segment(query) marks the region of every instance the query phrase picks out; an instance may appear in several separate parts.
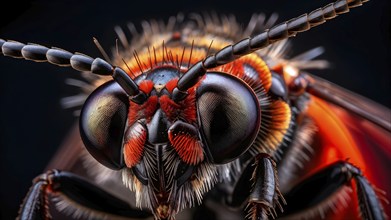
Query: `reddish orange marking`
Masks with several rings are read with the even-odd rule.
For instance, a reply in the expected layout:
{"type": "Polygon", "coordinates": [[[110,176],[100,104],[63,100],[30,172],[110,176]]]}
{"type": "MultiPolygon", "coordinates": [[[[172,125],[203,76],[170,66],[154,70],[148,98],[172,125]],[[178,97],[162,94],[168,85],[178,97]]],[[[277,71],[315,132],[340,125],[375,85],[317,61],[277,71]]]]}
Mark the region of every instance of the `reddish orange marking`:
{"type": "Polygon", "coordinates": [[[202,161],[203,161],[204,157],[202,148],[200,143],[197,138],[189,134],[182,133],[176,134],[171,133],[170,131],[168,136],[171,143],[181,159],[186,163],[191,165],[195,165],[202,161]]]}
{"type": "Polygon", "coordinates": [[[195,123],[197,120],[196,101],[196,90],[194,86],[193,88],[188,90],[188,96],[180,103],[182,107],[183,111],[181,113],[182,118],[186,119],[190,124],[195,123]]]}
{"type": "Polygon", "coordinates": [[[178,78],[174,78],[176,79],[173,79],[167,82],[165,86],[169,93],[172,93],[173,89],[177,86],[178,78]]]}
{"type": "Polygon", "coordinates": [[[137,123],[132,127],[128,128],[130,129],[130,134],[126,137],[124,148],[124,157],[125,163],[127,167],[132,167],[137,164],[140,160],[142,155],[144,145],[145,145],[147,134],[146,130],[141,124],[137,123]]]}
{"type": "Polygon", "coordinates": [[[239,78],[242,78],[244,74],[244,64],[249,65],[258,73],[258,77],[260,78],[263,85],[266,91],[270,90],[271,84],[271,73],[267,65],[266,64],[258,55],[254,54],[250,54],[232,62],[216,68],[213,70],[225,72],[229,74],[233,75],[239,78]]]}
{"type": "Polygon", "coordinates": [[[140,108],[140,104],[139,106],[138,104],[131,101],[130,102],[130,103],[128,115],[128,123],[131,124],[135,123],[136,120],[140,117],[139,112],[140,108]]]}
{"type": "Polygon", "coordinates": [[[277,65],[271,68],[271,70],[280,74],[283,74],[283,70],[284,66],[281,64],[277,64],[277,65]]]}
{"type": "Polygon", "coordinates": [[[160,106],[160,107],[164,113],[165,113],[169,120],[174,121],[178,114],[178,112],[181,108],[181,106],[169,98],[169,96],[165,95],[164,95],[159,98],[160,106]]]}
{"type": "Polygon", "coordinates": [[[270,108],[269,113],[271,115],[269,124],[267,128],[267,132],[264,143],[267,143],[267,147],[274,150],[279,146],[283,139],[289,127],[289,126],[291,119],[291,110],[289,106],[286,102],[279,100],[275,101],[274,101],[270,104],[270,108]]]}
{"type": "Polygon", "coordinates": [[[144,116],[149,120],[150,116],[151,118],[157,109],[158,99],[158,97],[156,96],[151,96],[148,100],[147,102],[142,105],[142,109],[144,109],[144,116]]]}
{"type": "Polygon", "coordinates": [[[150,80],[143,80],[139,85],[139,89],[145,93],[146,94],[151,94],[149,93],[153,90],[154,86],[154,83],[150,80]]]}
{"type": "Polygon", "coordinates": [[[158,105],[158,97],[156,96],[152,96],[148,98],[148,99],[144,104],[140,105],[131,101],[130,100],[130,104],[128,116],[128,123],[131,124],[135,123],[138,119],[142,118],[146,118],[149,121],[157,109],[158,105]]]}
{"type": "Polygon", "coordinates": [[[172,35],[172,40],[180,40],[182,35],[181,34],[181,33],[177,31],[178,32],[174,32],[172,35]]]}
{"type": "Polygon", "coordinates": [[[177,119],[176,118],[180,117],[187,122],[191,123],[195,123],[197,119],[196,107],[195,96],[195,89],[194,87],[188,90],[188,96],[182,101],[178,103],[176,103],[172,100],[167,95],[163,95],[163,96],[159,98],[160,106],[162,110],[166,115],[170,121],[174,121],[177,119]]]}

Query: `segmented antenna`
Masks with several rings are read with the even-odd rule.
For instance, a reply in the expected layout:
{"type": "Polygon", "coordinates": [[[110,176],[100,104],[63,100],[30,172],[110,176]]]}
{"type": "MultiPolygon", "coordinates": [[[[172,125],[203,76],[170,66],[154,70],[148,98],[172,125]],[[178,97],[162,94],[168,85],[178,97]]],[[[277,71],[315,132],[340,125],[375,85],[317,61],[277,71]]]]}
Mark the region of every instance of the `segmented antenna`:
{"type": "Polygon", "coordinates": [[[349,9],[360,6],[369,0],[339,0],[311,12],[289,20],[279,24],[251,38],[247,38],[226,47],[198,62],[192,66],[188,70],[179,80],[176,88],[173,90],[172,99],[177,102],[183,100],[187,95],[187,90],[197,84],[208,69],[214,68],[228,63],[238,59],[243,56],[268,46],[274,43],[294,36],[298,33],[306,31],[327,21],[334,18],[338,15],[349,12],[349,9]]]}
{"type": "Polygon", "coordinates": [[[133,102],[141,104],[146,100],[146,96],[143,92],[139,90],[138,86],[126,72],[122,68],[114,66],[100,58],[92,58],[86,55],[78,53],[73,54],[65,50],[58,48],[52,48],[50,49],[44,46],[35,44],[25,44],[15,41],[6,41],[0,38],[0,54],[16,58],[23,58],[27,60],[31,60],[37,62],[48,62],[55,65],[67,67],[71,67],[76,70],[81,71],[88,71],[94,74],[103,75],[111,75],[113,78],[131,98],[133,102]]]}

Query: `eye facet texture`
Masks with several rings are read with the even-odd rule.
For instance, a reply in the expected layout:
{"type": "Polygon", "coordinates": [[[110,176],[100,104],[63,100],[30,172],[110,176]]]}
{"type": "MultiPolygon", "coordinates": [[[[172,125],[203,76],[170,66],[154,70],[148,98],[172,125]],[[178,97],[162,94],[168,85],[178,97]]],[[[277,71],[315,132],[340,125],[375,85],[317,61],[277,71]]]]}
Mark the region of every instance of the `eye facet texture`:
{"type": "Polygon", "coordinates": [[[245,83],[231,75],[217,72],[206,73],[206,78],[202,81],[197,90],[197,98],[198,118],[200,126],[200,131],[203,142],[206,146],[209,155],[214,163],[227,163],[237,158],[248,149],[254,140],[259,130],[261,115],[258,100],[252,90],[245,83]]]}

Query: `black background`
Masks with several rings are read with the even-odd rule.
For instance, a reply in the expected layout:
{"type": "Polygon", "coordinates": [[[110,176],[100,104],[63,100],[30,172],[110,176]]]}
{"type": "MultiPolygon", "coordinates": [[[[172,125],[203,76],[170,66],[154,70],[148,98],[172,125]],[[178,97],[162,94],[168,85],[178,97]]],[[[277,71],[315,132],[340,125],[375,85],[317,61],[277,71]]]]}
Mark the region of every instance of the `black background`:
{"type": "MultiPolygon", "coordinates": [[[[297,1],[266,0],[236,1],[180,1],[176,2],[164,1],[118,1],[114,2],[86,0],[42,1],[15,2],[8,6],[2,4],[0,37],[4,39],[12,39],[24,42],[34,42],[49,46],[56,46],[73,52],[78,51],[94,57],[101,56],[91,40],[94,35],[99,39],[104,48],[111,48],[115,43],[116,38],[113,28],[117,24],[125,27],[128,21],[138,24],[145,19],[165,19],[180,12],[188,13],[193,12],[214,11],[219,13],[234,14],[244,26],[253,13],[264,12],[269,16],[273,11],[280,15],[279,22],[283,21],[327,4],[328,1],[301,0],[297,1]],[[9,11],[11,16],[4,15],[4,11],[9,11]]],[[[67,68],[60,68],[46,63],[42,64],[8,58],[0,57],[0,173],[0,219],[14,219],[19,205],[33,178],[41,172],[75,121],[71,110],[62,110],[59,98],[75,93],[71,87],[65,85],[64,80],[69,77],[78,78],[77,72],[67,68]]],[[[314,72],[318,75],[342,86],[372,99],[391,108],[390,83],[390,3],[386,0],[376,0],[366,3],[363,7],[355,9],[349,14],[340,17],[293,39],[292,55],[323,45],[327,51],[320,57],[330,61],[333,65],[330,69],[314,72]]]]}

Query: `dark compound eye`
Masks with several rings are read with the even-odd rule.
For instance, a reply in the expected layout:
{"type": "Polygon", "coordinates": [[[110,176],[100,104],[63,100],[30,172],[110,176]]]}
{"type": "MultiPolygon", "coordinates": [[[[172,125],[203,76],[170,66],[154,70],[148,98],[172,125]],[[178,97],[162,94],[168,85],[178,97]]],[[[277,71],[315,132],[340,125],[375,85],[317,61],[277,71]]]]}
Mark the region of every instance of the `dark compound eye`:
{"type": "Polygon", "coordinates": [[[206,77],[197,89],[197,98],[198,118],[200,125],[200,131],[204,145],[206,145],[209,155],[214,163],[226,163],[235,159],[245,152],[250,147],[256,136],[259,130],[261,117],[259,103],[257,98],[253,91],[245,83],[231,75],[216,72],[206,73],[206,77]]]}
{"type": "Polygon", "coordinates": [[[80,131],[82,139],[86,148],[93,157],[102,164],[111,169],[121,169],[124,165],[122,153],[122,145],[124,130],[126,123],[129,105],[129,99],[121,87],[113,81],[110,81],[97,88],[87,99],[81,112],[80,119],[80,131]]]}

